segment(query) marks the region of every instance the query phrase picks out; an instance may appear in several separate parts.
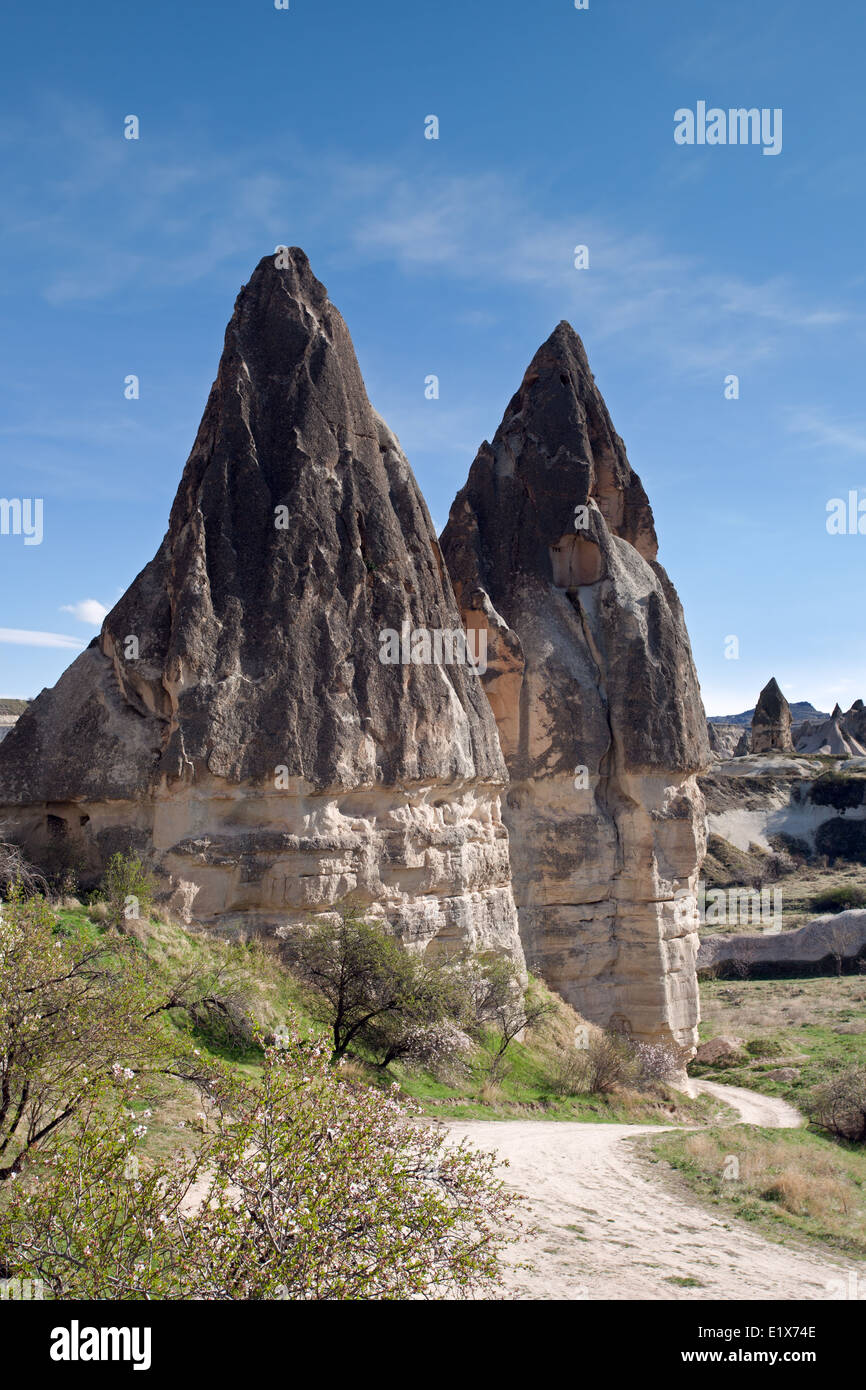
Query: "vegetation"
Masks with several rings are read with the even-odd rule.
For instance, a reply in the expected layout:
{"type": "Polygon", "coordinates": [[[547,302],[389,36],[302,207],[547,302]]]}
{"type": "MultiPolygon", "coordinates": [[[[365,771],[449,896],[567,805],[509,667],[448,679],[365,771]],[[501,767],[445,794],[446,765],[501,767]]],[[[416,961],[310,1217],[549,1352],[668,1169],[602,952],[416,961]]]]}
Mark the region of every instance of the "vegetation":
{"type": "Polygon", "coordinates": [[[670,1133],[650,1143],[657,1161],[665,1160],[695,1192],[732,1215],[755,1224],[775,1239],[811,1238],[866,1258],[866,980],[863,976],[809,977],[798,979],[725,982],[709,980],[702,985],[702,1038],[723,1036],[744,1041],[733,1058],[714,1067],[691,1064],[691,1073],[780,1097],[795,1105],[810,1123],[799,1129],[766,1131],[749,1127],[705,1130],[698,1134],[670,1133]]]}
{"type": "Polygon", "coordinates": [[[140,857],[130,850],[125,854],[117,851],[110,859],[101,882],[101,895],[108,907],[108,921],[119,927],[128,919],[148,916],[154,898],[155,880],[146,870],[140,857]]]}
{"type": "Polygon", "coordinates": [[[697,1133],[668,1132],[652,1139],[649,1146],[656,1160],[668,1163],[697,1195],[723,1210],[721,1214],[754,1224],[766,1235],[775,1239],[811,1239],[866,1258],[866,1169],[862,1154],[805,1129],[767,1130],[744,1126],[708,1129],[697,1133]]]}
{"type": "Polygon", "coordinates": [[[485,1289],[497,1279],[501,1249],[512,1237],[514,1206],[494,1172],[495,1156],[448,1144],[444,1130],[409,1123],[409,1110],[390,1094],[344,1082],[328,1063],[327,1050],[293,1033],[278,1049],[265,1050],[261,1082],[254,1086],[225,1070],[216,1074],[194,1151],[144,1165],[132,1160],[146,1125],[129,1125],[122,1069],[115,1076],[114,1095],[95,1088],[78,1115],[75,1130],[50,1156],[32,1181],[22,1180],[0,1212],[0,1258],[15,1278],[41,1278],[57,1299],[389,1299],[428,1295],[450,1298],[485,1289]]]}
{"type": "MultiPolygon", "coordinates": [[[[803,925],[822,913],[843,911],[847,908],[866,906],[866,877],[859,849],[847,857],[836,846],[832,850],[832,865],[827,853],[812,853],[806,843],[784,835],[773,836],[771,852],[752,844],[748,851],[742,851],[716,834],[710,834],[708,852],[702,867],[702,876],[708,888],[780,889],[782,929],[788,931],[803,925]]],[[[758,929],[751,921],[707,925],[705,934],[715,931],[751,933],[758,929]]]]}
{"type": "Polygon", "coordinates": [[[814,912],[818,914],[842,911],[851,908],[860,908],[866,906],[866,886],[859,884],[840,884],[814,895],[811,900],[811,906],[814,912]]]}

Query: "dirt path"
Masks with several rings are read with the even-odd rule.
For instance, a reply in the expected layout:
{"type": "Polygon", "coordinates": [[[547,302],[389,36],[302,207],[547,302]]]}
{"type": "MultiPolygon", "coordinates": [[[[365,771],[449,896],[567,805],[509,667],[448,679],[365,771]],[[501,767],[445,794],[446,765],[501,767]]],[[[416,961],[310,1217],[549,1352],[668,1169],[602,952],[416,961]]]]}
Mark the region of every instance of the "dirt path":
{"type": "MultiPolygon", "coordinates": [[[[721,1220],[712,1211],[652,1181],[628,1140],[634,1136],[661,1132],[659,1126],[529,1121],[448,1121],[451,1133],[480,1147],[495,1150],[509,1161],[508,1184],[530,1198],[530,1215],[539,1232],[510,1253],[503,1297],[510,1299],[668,1300],[673,1299],[828,1299],[832,1280],[847,1279],[848,1270],[863,1266],[772,1243],[739,1222],[721,1220]],[[533,1271],[517,1270],[515,1263],[530,1260],[533,1271]]],[[[798,1126],[801,1117],[788,1103],[738,1088],[697,1081],[697,1087],[736,1107],[744,1122],[782,1128],[798,1126]]]]}

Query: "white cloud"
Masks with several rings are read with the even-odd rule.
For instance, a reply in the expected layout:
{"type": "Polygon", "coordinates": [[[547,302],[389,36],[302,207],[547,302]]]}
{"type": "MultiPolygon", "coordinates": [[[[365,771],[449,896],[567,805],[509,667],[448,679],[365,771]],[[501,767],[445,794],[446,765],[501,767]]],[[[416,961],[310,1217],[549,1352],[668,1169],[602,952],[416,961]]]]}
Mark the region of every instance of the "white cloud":
{"type": "Polygon", "coordinates": [[[59,611],[69,613],[79,621],[95,627],[100,627],[109,610],[100,601],[88,598],[69,605],[63,605],[59,611]]]}
{"type": "Polygon", "coordinates": [[[47,632],[9,628],[0,628],[0,643],[36,647],[79,650],[85,645],[79,639],[62,634],[47,632]]]}

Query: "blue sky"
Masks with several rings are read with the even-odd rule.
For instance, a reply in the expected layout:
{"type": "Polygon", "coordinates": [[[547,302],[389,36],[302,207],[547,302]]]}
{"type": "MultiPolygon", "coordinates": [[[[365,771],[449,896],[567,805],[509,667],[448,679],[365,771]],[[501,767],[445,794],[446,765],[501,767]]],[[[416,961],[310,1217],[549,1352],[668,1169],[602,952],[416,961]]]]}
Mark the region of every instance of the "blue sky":
{"type": "Polygon", "coordinates": [[[0,370],[0,498],[44,498],[43,544],[0,534],[0,696],[30,696],[54,682],[158,545],[216,368],[235,294],[261,256],[281,243],[302,245],[350,326],[371,399],[402,440],[439,528],[483,438],[492,436],[534,350],[563,317],[583,336],[599,386],[654,506],[663,562],[681,593],[708,713],[746,709],[773,673],[791,698],[847,706],[866,691],[862,580],[866,535],[827,535],[826,502],[866,488],[863,229],[866,104],[862,100],[863,7],[846,3],[595,0],[582,12],[569,0],[442,0],[428,7],[397,0],[292,0],[287,12],[267,0],[72,6],[53,0],[7,11],[0,151],[3,174],[0,370]],[[673,112],[703,100],[711,106],[783,109],[783,151],[768,158],[758,146],[677,146],[673,112]],[[123,139],[125,116],[139,116],[140,140],[123,139]],[[124,399],[126,375],[140,376],[140,400],[124,399]],[[574,269],[574,245],[589,246],[589,269],[574,269]],[[740,377],[740,399],[724,399],[727,374],[740,377]],[[439,375],[440,399],[425,400],[425,377],[439,375]],[[439,116],[440,139],[423,138],[427,115],[439,116]],[[739,659],[725,659],[725,639],[738,637],[739,659]]]}

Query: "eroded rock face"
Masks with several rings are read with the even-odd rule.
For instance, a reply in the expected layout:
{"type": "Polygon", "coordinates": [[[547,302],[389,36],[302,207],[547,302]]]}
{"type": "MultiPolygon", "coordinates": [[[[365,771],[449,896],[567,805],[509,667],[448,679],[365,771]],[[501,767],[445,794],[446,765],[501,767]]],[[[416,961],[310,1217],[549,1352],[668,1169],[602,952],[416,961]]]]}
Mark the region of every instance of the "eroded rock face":
{"type": "Polygon", "coordinates": [[[705,720],[681,608],[675,590],[656,560],[657,545],[650,505],[594,383],[580,338],[562,322],[535,356],[491,444],[484,442],[452,510],[441,543],[466,625],[487,632],[488,667],[484,680],[512,777],[503,813],[510,832],[514,888],[527,960],[583,1015],[594,1022],[630,1030],[637,1037],[693,1046],[696,1036],[697,872],[705,851],[704,807],[694,774],[710,762],[705,720]]]}
{"type": "Polygon", "coordinates": [[[275,928],[351,897],[371,914],[388,918],[408,941],[491,947],[521,957],[499,796],[506,774],[494,720],[476,674],[463,664],[382,664],[380,631],[462,629],[426,506],[398,442],[369,404],[347,328],[300,250],[292,249],[279,269],[266,257],[238,296],[219,369],[159,550],[106,619],[99,637],[29,709],[0,747],[0,821],[38,856],[52,838],[97,869],[114,849],[134,845],[152,857],[183,909],[199,918],[275,928]]]}
{"type": "Polygon", "coordinates": [[[794,752],[791,729],[792,719],[789,705],[775,678],[771,678],[760,694],[752,720],[748,751],[754,754],[764,754],[770,752],[794,752]]]}
{"type": "Polygon", "coordinates": [[[827,720],[805,722],[794,729],[792,735],[797,753],[830,755],[846,758],[866,756],[866,747],[861,739],[856,736],[854,730],[865,732],[862,728],[863,723],[862,702],[856,702],[862,706],[859,710],[854,706],[844,715],[838,703],[827,720]]]}
{"type": "Polygon", "coordinates": [[[733,757],[742,740],[743,732],[740,726],[735,724],[720,724],[707,721],[707,731],[710,749],[713,758],[718,761],[723,761],[733,757]]]}
{"type": "Polygon", "coordinates": [[[834,914],[823,915],[794,930],[777,933],[721,935],[706,936],[701,943],[698,964],[702,974],[727,973],[748,966],[756,975],[810,972],[833,974],[866,958],[866,910],[850,909],[834,914]]]}

